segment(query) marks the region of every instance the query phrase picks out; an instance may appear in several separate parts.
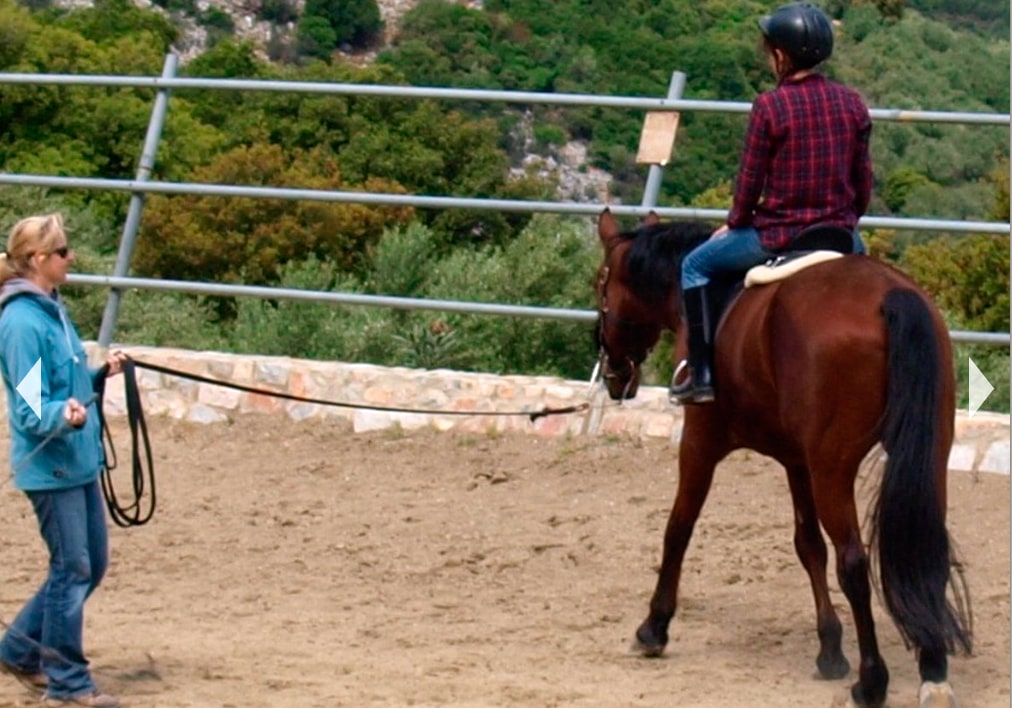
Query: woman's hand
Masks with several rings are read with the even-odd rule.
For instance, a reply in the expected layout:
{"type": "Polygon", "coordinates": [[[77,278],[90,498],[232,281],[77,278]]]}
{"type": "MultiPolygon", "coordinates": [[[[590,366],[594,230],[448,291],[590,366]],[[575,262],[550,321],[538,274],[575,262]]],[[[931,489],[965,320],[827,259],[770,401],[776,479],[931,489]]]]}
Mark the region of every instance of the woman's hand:
{"type": "Polygon", "coordinates": [[[724,237],[731,228],[725,223],[713,232],[710,237],[712,239],[716,239],[724,237]]]}
{"type": "Polygon", "coordinates": [[[109,352],[106,358],[106,364],[108,367],[108,375],[111,376],[121,373],[123,369],[123,363],[127,360],[128,356],[120,350],[109,352]]]}
{"type": "Polygon", "coordinates": [[[85,423],[87,418],[87,409],[80,402],[73,398],[67,400],[64,412],[64,419],[71,427],[78,428],[82,427],[85,423]]]}

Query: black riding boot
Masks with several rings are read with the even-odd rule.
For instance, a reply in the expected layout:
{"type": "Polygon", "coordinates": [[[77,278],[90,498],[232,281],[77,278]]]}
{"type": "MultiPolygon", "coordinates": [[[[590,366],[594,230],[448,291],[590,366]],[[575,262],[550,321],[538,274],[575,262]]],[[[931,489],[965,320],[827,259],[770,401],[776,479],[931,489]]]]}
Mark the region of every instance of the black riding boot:
{"type": "Polygon", "coordinates": [[[668,393],[673,401],[683,404],[703,403],[714,401],[714,389],[711,371],[713,329],[705,285],[688,289],[683,292],[683,303],[688,331],[688,363],[690,371],[689,376],[685,382],[677,385],[673,380],[668,393]]]}

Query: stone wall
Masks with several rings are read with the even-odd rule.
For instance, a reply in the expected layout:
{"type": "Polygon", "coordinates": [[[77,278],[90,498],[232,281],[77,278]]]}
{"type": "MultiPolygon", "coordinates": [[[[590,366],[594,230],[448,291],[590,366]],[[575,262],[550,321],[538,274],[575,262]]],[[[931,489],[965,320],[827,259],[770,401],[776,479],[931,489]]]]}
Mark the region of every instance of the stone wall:
{"type": "MultiPolygon", "coordinates": [[[[636,399],[619,405],[609,400],[600,386],[552,377],[508,376],[440,370],[422,370],[368,365],[129,346],[124,350],[135,360],[263,390],[347,404],[343,407],[289,401],[142,369],[137,372],[145,413],[210,424],[224,422],[243,414],[285,415],[294,420],[344,421],[355,433],[397,427],[407,430],[425,427],[481,433],[516,431],[537,435],[589,435],[641,437],[677,441],[681,427],[681,409],[669,403],[663,387],[642,387],[636,399]],[[530,412],[583,405],[588,406],[579,412],[541,417],[531,422],[530,412]]],[[[970,417],[962,410],[957,416],[956,439],[949,461],[949,469],[1010,474],[1009,415],[980,413],[970,417]]],[[[109,380],[105,409],[108,416],[124,415],[122,377],[109,380]]]]}

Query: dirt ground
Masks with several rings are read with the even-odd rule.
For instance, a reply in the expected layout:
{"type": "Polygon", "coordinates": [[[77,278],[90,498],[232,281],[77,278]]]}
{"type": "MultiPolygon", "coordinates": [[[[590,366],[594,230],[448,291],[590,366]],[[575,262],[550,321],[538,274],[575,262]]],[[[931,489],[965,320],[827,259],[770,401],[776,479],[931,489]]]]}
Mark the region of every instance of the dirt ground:
{"type": "MultiPolygon", "coordinates": [[[[840,706],[855,675],[839,681],[816,680],[814,611],[807,579],[793,552],[790,502],[783,473],[765,458],[741,451],[723,464],[689,550],[671,643],[664,659],[642,659],[627,652],[634,630],[645,615],[660,555],[661,536],[676,481],[676,451],[670,444],[610,439],[552,439],[514,434],[494,436],[428,432],[353,434],[345,428],[247,415],[230,424],[199,426],[159,418],[150,420],[159,503],[151,524],[129,530],[113,527],[111,571],[87,608],[86,644],[99,685],[136,707],[315,706],[801,706],[840,706]]],[[[1004,708],[1010,705],[1009,477],[952,473],[950,528],[965,558],[975,614],[976,655],[951,661],[951,678],[964,708],[1004,708]]],[[[7,483],[0,491],[3,543],[0,550],[0,619],[9,620],[43,575],[45,558],[28,502],[7,483]]],[[[878,604],[880,641],[892,675],[890,706],[916,706],[916,665],[878,604]]],[[[33,705],[33,700],[9,678],[0,677],[0,706],[33,705]]],[[[833,594],[843,616],[847,657],[856,665],[854,632],[843,595],[833,594]]],[[[117,424],[119,454],[125,456],[128,442],[117,424]]]]}

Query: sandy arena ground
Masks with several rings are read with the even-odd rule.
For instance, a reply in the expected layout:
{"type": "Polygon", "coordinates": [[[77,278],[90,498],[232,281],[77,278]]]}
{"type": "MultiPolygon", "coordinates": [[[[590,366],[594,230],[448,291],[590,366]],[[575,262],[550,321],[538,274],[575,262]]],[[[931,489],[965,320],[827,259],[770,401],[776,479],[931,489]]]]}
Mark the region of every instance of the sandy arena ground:
{"type": "MultiPolygon", "coordinates": [[[[814,611],[808,581],[793,552],[790,501],[780,468],[755,454],[739,452],[722,465],[687,556],[679,611],[666,657],[653,661],[628,654],[632,633],[645,615],[660,555],[661,535],[676,483],[676,450],[668,444],[609,439],[555,439],[425,432],[353,434],[338,425],[301,424],[250,415],[227,425],[196,426],[160,418],[150,420],[159,505],[151,524],[112,532],[112,564],[107,580],[88,604],[86,643],[100,685],[134,707],[331,706],[559,706],[826,707],[840,705],[854,676],[837,682],[816,680],[814,611]]],[[[1005,708],[1010,705],[1009,477],[955,472],[950,481],[950,528],[964,556],[975,610],[976,653],[951,662],[951,678],[964,708],[1005,708]]],[[[0,619],[10,620],[44,572],[45,556],[27,500],[7,483],[0,492],[3,541],[0,557],[0,619]]],[[[916,706],[917,667],[879,605],[879,638],[892,675],[890,707],[916,706]]],[[[0,707],[35,704],[11,679],[0,676],[0,707]]],[[[845,651],[856,665],[854,632],[842,593],[833,594],[845,625],[845,651]]],[[[128,445],[119,422],[117,438],[123,465],[128,445]]]]}

